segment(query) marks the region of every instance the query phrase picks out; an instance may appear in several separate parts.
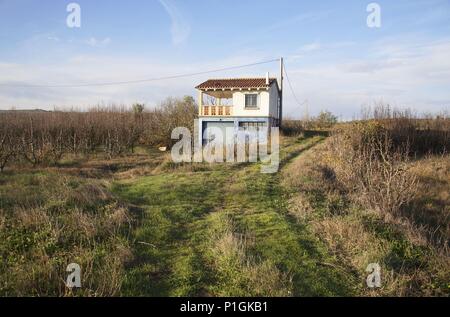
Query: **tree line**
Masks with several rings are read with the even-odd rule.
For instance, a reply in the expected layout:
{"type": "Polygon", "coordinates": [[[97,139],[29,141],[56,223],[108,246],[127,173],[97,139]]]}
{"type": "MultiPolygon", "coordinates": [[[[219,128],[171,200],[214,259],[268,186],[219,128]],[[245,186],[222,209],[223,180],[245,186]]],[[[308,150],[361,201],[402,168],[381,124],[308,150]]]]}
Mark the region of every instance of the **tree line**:
{"type": "Polygon", "coordinates": [[[181,99],[168,98],[157,107],[147,111],[143,104],[136,104],[129,108],[122,106],[96,106],[85,112],[71,111],[29,111],[25,112],[17,111],[6,111],[0,113],[0,171],[4,170],[7,165],[13,162],[26,162],[34,166],[45,164],[58,164],[65,154],[83,154],[87,155],[103,153],[110,158],[133,152],[137,145],[158,146],[170,146],[172,142],[171,137],[172,129],[179,126],[191,128],[197,115],[197,107],[192,97],[185,97],[181,99]]]}

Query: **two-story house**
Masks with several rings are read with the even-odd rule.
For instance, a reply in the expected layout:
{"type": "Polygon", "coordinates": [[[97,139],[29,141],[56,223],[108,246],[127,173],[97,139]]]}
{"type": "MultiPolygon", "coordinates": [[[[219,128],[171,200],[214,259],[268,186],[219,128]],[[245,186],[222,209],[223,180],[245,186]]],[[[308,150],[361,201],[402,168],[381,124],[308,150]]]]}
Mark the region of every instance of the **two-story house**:
{"type": "Polygon", "coordinates": [[[277,78],[270,78],[268,73],[265,78],[244,78],[222,79],[211,79],[195,87],[199,92],[199,128],[201,143],[203,144],[215,136],[208,134],[207,129],[212,127],[221,129],[225,143],[234,138],[240,128],[255,127],[267,127],[267,128],[279,126],[281,117],[281,112],[282,92],[279,86],[277,78]],[[231,130],[235,131],[231,134],[226,132],[231,130]]]}

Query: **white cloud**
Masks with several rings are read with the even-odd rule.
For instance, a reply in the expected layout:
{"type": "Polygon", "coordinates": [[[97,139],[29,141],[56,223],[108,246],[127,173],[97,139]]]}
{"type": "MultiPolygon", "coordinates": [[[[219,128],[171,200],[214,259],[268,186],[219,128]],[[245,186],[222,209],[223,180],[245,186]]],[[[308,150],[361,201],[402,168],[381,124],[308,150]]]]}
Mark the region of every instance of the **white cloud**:
{"type": "Polygon", "coordinates": [[[98,39],[94,37],[92,37],[87,40],[87,41],[84,42],[90,46],[99,48],[108,46],[111,42],[111,39],[108,37],[101,40],[98,39]]]}
{"type": "MultiPolygon", "coordinates": [[[[381,100],[402,107],[411,107],[420,112],[431,111],[438,111],[450,106],[450,73],[450,40],[431,42],[417,41],[407,43],[396,38],[375,43],[370,49],[370,56],[345,61],[303,66],[296,69],[292,67],[288,70],[294,87],[299,87],[297,93],[300,99],[309,99],[313,113],[323,109],[328,109],[349,119],[358,113],[362,104],[369,104],[381,100]]],[[[286,108],[295,110],[295,105],[290,96],[290,92],[284,92],[288,99],[286,108]]]]}
{"type": "MultiPolygon", "coordinates": [[[[255,53],[250,56],[246,54],[230,56],[226,59],[201,62],[194,64],[179,64],[159,59],[155,60],[133,56],[123,57],[112,57],[96,55],[82,55],[74,57],[60,63],[39,64],[39,65],[0,63],[0,109],[8,109],[14,106],[18,109],[40,108],[45,109],[51,109],[55,106],[62,107],[74,107],[82,109],[100,103],[130,104],[134,102],[146,103],[150,108],[169,96],[197,95],[194,87],[211,76],[230,77],[237,75],[245,77],[258,76],[264,76],[266,70],[265,66],[243,69],[238,73],[232,71],[167,80],[161,80],[129,85],[97,86],[72,88],[43,88],[37,87],[31,88],[7,86],[1,84],[20,85],[64,85],[90,83],[117,82],[155,78],[214,69],[238,65],[248,64],[257,60],[264,60],[268,57],[255,53]]],[[[271,66],[276,69],[278,65],[274,62],[271,66]]]]}
{"type": "MultiPolygon", "coordinates": [[[[415,108],[418,112],[429,111],[438,111],[450,105],[450,40],[432,41],[419,40],[409,41],[392,38],[374,43],[363,57],[336,60],[329,56],[319,63],[310,61],[306,53],[300,64],[295,64],[291,57],[286,60],[289,77],[300,101],[309,100],[309,113],[314,114],[323,109],[328,109],[345,118],[350,118],[359,113],[361,105],[383,100],[395,105],[415,108]]],[[[206,70],[251,63],[255,61],[269,59],[263,53],[243,51],[240,55],[236,52],[227,59],[201,62],[194,64],[178,64],[168,60],[150,60],[132,56],[122,58],[103,56],[78,56],[57,64],[39,65],[0,63],[0,109],[37,107],[51,109],[53,105],[84,107],[101,102],[129,104],[138,101],[153,106],[168,96],[196,95],[193,87],[208,77],[261,76],[268,70],[272,70],[276,75],[277,63],[257,67],[221,73],[131,85],[72,88],[17,88],[1,86],[1,83],[45,84],[71,84],[109,82],[154,78],[206,70]]],[[[286,83],[284,108],[286,114],[301,115],[304,111],[297,106],[286,83]]],[[[320,51],[325,50],[331,55],[334,51],[327,48],[340,46],[332,43],[320,43],[320,51]]],[[[352,51],[364,50],[353,42],[352,51]]]]}
{"type": "Polygon", "coordinates": [[[172,0],[159,0],[159,1],[169,15],[171,19],[171,31],[172,41],[174,45],[179,45],[187,40],[191,32],[191,28],[189,24],[181,12],[177,7],[172,0]]]}

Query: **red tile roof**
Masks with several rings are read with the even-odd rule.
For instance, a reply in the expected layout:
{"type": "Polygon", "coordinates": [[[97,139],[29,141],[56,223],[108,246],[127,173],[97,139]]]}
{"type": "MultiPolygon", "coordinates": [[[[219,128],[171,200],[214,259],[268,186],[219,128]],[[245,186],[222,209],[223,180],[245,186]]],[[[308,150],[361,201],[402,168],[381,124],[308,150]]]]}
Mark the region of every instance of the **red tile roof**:
{"type": "Polygon", "coordinates": [[[196,89],[202,90],[211,89],[227,89],[236,88],[240,89],[241,88],[245,89],[260,88],[266,88],[268,87],[277,80],[274,78],[270,78],[268,86],[266,83],[266,78],[235,78],[233,79],[211,79],[197,86],[196,89]]]}

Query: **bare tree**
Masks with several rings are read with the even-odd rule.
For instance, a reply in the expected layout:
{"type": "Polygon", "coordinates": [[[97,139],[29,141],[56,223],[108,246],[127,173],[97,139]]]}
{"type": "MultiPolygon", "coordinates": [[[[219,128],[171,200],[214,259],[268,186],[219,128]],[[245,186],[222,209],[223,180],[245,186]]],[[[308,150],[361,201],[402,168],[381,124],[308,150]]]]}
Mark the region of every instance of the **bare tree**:
{"type": "Polygon", "coordinates": [[[10,127],[3,126],[1,130],[0,131],[0,172],[4,172],[4,169],[11,159],[15,156],[17,152],[17,148],[14,142],[14,140],[11,129],[10,131],[9,129],[10,127]]]}

